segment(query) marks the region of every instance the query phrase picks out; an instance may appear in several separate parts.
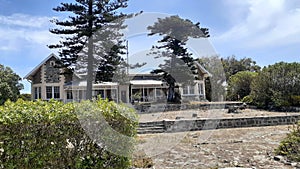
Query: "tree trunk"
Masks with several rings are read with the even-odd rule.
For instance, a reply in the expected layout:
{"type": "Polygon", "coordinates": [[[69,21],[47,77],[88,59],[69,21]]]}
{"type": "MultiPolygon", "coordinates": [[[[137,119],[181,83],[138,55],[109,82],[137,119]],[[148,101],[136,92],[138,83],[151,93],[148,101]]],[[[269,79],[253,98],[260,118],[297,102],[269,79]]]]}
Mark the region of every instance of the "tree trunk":
{"type": "Polygon", "coordinates": [[[170,102],[174,102],[175,95],[175,91],[174,87],[175,89],[175,85],[176,84],[172,83],[170,84],[169,85],[168,92],[168,96],[167,101],[170,102]]]}
{"type": "MultiPolygon", "coordinates": [[[[92,93],[93,79],[93,59],[94,61],[93,54],[93,39],[92,34],[93,34],[92,30],[93,26],[93,22],[92,17],[89,17],[88,24],[89,37],[88,44],[88,57],[87,62],[88,60],[87,67],[87,83],[86,94],[86,98],[87,100],[91,100],[92,98],[92,93]]],[[[91,16],[93,15],[93,0],[89,0],[89,4],[88,15],[91,16]]]]}

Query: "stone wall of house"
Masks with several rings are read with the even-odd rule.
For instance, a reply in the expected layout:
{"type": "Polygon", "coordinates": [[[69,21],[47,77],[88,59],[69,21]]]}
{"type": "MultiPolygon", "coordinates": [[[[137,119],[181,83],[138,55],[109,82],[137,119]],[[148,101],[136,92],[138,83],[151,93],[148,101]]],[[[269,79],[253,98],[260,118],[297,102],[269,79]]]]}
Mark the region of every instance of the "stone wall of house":
{"type": "Polygon", "coordinates": [[[32,83],[34,84],[38,84],[42,83],[41,69],[40,68],[34,76],[33,74],[32,83]]]}
{"type": "Polygon", "coordinates": [[[55,66],[55,62],[57,59],[53,57],[47,61],[45,65],[45,77],[44,75],[45,79],[45,82],[48,83],[60,83],[60,69],[56,67],[55,66]]]}
{"type": "Polygon", "coordinates": [[[290,125],[295,123],[300,120],[300,115],[288,115],[286,116],[281,116],[259,117],[236,118],[211,119],[202,119],[180,120],[168,120],[152,122],[141,123],[139,128],[138,133],[142,134],[151,133],[175,132],[193,131],[202,130],[222,129],[227,128],[232,128],[255,127],[267,126],[284,125],[290,125]]]}

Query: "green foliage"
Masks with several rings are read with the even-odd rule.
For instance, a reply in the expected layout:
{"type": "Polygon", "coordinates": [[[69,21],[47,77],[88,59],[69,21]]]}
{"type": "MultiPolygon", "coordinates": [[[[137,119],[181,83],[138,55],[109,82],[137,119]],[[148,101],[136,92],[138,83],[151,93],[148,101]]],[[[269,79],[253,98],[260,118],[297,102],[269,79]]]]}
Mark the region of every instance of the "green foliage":
{"type": "Polygon", "coordinates": [[[294,105],[300,105],[300,95],[292,95],[291,98],[291,104],[294,105]]]}
{"type": "Polygon", "coordinates": [[[163,74],[163,78],[169,85],[167,101],[170,102],[177,102],[181,96],[177,96],[175,92],[175,83],[191,83],[195,80],[195,76],[197,68],[194,64],[194,60],[191,53],[188,53],[186,46],[186,42],[191,38],[205,38],[209,37],[208,28],[201,28],[199,23],[194,24],[193,22],[187,19],[183,19],[178,16],[169,16],[171,17],[159,18],[158,17],[158,21],[154,23],[155,24],[146,28],[151,32],[147,35],[159,35],[163,38],[157,42],[161,45],[159,46],[153,46],[150,54],[155,55],[156,58],[165,57],[165,63],[159,65],[159,68],[152,71],[152,73],[163,74]]]}
{"type": "Polygon", "coordinates": [[[30,94],[20,94],[19,97],[19,99],[21,99],[25,101],[31,101],[32,99],[32,95],[30,94]]]}
{"type": "Polygon", "coordinates": [[[250,85],[253,80],[257,75],[257,73],[256,72],[244,71],[240,71],[235,74],[231,76],[230,76],[228,84],[227,93],[228,91],[227,98],[229,100],[233,100],[235,101],[243,99],[244,97],[249,95],[251,91],[251,89],[250,85]]]}
{"type": "Polygon", "coordinates": [[[20,95],[20,90],[22,90],[24,85],[18,82],[21,80],[21,77],[15,73],[13,71],[10,67],[6,67],[0,64],[0,105],[2,105],[5,101],[9,99],[13,101],[15,101],[17,100],[19,95],[20,95]]]}
{"type": "Polygon", "coordinates": [[[253,99],[251,95],[249,95],[245,96],[241,101],[244,103],[251,104],[253,104],[253,99]]]}
{"type": "Polygon", "coordinates": [[[294,126],[292,130],[283,141],[281,141],[280,145],[275,149],[275,153],[278,155],[286,156],[289,160],[297,162],[300,162],[300,122],[298,122],[298,124],[294,126]]]}
{"type": "Polygon", "coordinates": [[[51,29],[50,32],[54,34],[60,35],[62,40],[57,44],[48,46],[51,48],[55,48],[59,49],[60,61],[60,67],[63,67],[73,71],[74,65],[78,71],[87,70],[87,80],[87,86],[86,99],[92,99],[92,86],[93,82],[111,81],[115,71],[123,60],[120,54],[124,54],[124,47],[122,37],[120,30],[126,28],[123,24],[126,15],[125,15],[117,11],[119,9],[127,7],[127,0],[89,0],[85,1],[81,0],[76,0],[75,2],[69,3],[62,3],[57,7],[52,10],[59,12],[69,12],[70,16],[66,19],[61,20],[53,19],[52,22],[56,24],[58,28],[51,29]],[[96,73],[96,77],[92,76],[96,73]]]}
{"type": "MultiPolygon", "coordinates": [[[[117,155],[108,150],[106,146],[93,139],[88,130],[84,127],[99,127],[86,125],[95,125],[81,122],[91,120],[90,117],[96,117],[96,113],[104,118],[107,123],[116,131],[133,139],[136,134],[137,121],[133,110],[121,105],[105,100],[101,100],[93,102],[88,101],[80,103],[72,103],[65,104],[61,102],[52,100],[46,102],[38,100],[37,102],[19,100],[16,102],[7,102],[2,106],[0,106],[0,168],[93,168],[128,168],[130,165],[130,156],[123,156],[117,155]],[[93,106],[93,111],[78,111],[80,107],[88,107],[93,106]]],[[[131,150],[132,143],[125,146],[124,149],[131,150]]],[[[103,135],[100,137],[106,137],[103,135]]]]}
{"type": "Polygon", "coordinates": [[[228,81],[232,75],[234,75],[239,72],[243,71],[258,72],[260,71],[261,67],[255,64],[257,63],[250,58],[243,58],[239,60],[237,60],[235,56],[232,56],[230,57],[220,59],[222,60],[222,64],[224,68],[224,70],[226,74],[226,80],[228,81]]]}
{"type": "MultiPolygon", "coordinates": [[[[206,91],[206,95],[207,99],[211,101],[215,101],[220,100],[216,97],[224,96],[227,95],[225,91],[225,84],[229,82],[231,76],[235,75],[239,72],[247,71],[248,72],[258,72],[260,71],[260,67],[250,58],[243,58],[239,60],[234,56],[229,57],[225,58],[221,58],[220,56],[213,56],[209,57],[204,57],[200,59],[199,60],[200,64],[202,64],[212,75],[212,76],[206,79],[205,83],[206,91]]],[[[232,91],[229,87],[229,91],[227,99],[232,100],[237,100],[241,99],[244,97],[245,94],[242,94],[243,96],[241,96],[237,99],[237,94],[241,94],[242,93],[236,93],[234,90],[234,93],[229,93],[232,91]]],[[[246,93],[248,93],[248,91],[244,91],[244,92],[240,90],[239,92],[246,93]]]]}
{"type": "Polygon", "coordinates": [[[300,96],[300,63],[289,63],[282,62],[263,68],[263,69],[252,82],[251,87],[251,95],[253,98],[254,103],[258,106],[262,107],[267,108],[273,107],[278,109],[287,106],[299,106],[299,102],[297,101],[297,97],[294,96],[300,96]]]}

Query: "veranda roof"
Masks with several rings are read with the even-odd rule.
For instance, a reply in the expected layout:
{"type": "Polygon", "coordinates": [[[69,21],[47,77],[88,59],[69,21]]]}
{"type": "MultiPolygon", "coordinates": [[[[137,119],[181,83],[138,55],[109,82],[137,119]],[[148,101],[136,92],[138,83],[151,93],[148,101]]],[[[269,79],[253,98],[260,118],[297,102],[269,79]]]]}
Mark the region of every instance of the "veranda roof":
{"type": "MultiPolygon", "coordinates": [[[[100,89],[105,88],[107,89],[112,88],[116,88],[118,85],[118,83],[110,82],[103,82],[101,83],[93,84],[93,89],[100,89]]],[[[81,81],[79,82],[75,82],[72,84],[65,85],[65,89],[85,89],[87,85],[87,82],[85,81],[81,81]]]]}
{"type": "Polygon", "coordinates": [[[130,84],[135,85],[145,86],[146,85],[163,85],[163,82],[162,81],[154,80],[132,80],[131,79],[130,84]]]}

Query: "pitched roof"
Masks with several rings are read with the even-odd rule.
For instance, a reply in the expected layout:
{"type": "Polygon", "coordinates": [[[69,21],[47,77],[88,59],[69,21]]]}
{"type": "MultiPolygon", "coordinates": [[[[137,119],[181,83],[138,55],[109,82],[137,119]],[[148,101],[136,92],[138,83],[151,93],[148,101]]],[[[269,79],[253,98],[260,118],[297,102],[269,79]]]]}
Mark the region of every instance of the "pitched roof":
{"type": "Polygon", "coordinates": [[[207,71],[199,62],[196,61],[194,62],[195,64],[202,73],[203,73],[205,77],[212,77],[212,74],[207,71]]]}
{"type": "Polygon", "coordinates": [[[50,58],[55,57],[57,59],[59,59],[59,57],[52,53],[46,58],[38,65],[30,72],[22,79],[29,79],[29,77],[33,75],[39,70],[41,66],[47,62],[50,58]]]}

